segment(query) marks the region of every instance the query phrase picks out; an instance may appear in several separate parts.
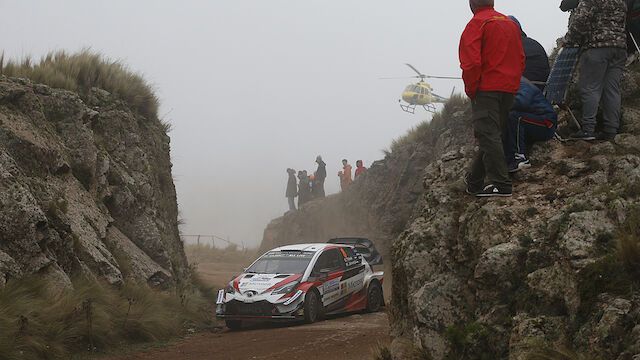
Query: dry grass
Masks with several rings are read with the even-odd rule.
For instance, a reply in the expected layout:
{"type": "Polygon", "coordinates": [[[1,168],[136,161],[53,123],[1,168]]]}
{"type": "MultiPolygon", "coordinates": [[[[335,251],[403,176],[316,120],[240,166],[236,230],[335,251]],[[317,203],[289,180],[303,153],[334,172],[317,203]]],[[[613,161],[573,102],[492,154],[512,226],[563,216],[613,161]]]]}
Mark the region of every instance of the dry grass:
{"type": "Polygon", "coordinates": [[[4,54],[0,57],[0,74],[10,77],[26,78],[36,83],[42,83],[54,88],[64,89],[75,92],[84,98],[93,87],[105,90],[125,101],[132,110],[148,118],[157,118],[157,114],[159,102],[152,88],[142,76],[133,72],[121,62],[109,60],[103,56],[88,49],[84,49],[78,53],[71,55],[63,51],[52,52],[42,58],[37,62],[28,56],[20,61],[5,61],[4,54]]]}
{"type": "Polygon", "coordinates": [[[210,300],[205,299],[194,285],[180,294],[159,292],[141,284],[127,284],[118,289],[94,281],[80,280],[74,282],[74,289],[65,291],[58,296],[52,297],[44,281],[31,278],[10,282],[0,293],[0,359],[54,359],[63,358],[79,353],[102,352],[115,346],[142,342],[165,341],[181,335],[187,328],[206,328],[210,326],[210,300]]]}
{"type": "Polygon", "coordinates": [[[407,147],[412,146],[425,139],[436,130],[442,128],[447,120],[453,115],[453,113],[463,108],[468,103],[468,99],[464,96],[459,94],[454,94],[444,106],[441,112],[434,114],[433,118],[429,121],[424,121],[412,128],[403,136],[393,140],[389,151],[383,150],[387,156],[391,153],[395,152],[407,147]]]}

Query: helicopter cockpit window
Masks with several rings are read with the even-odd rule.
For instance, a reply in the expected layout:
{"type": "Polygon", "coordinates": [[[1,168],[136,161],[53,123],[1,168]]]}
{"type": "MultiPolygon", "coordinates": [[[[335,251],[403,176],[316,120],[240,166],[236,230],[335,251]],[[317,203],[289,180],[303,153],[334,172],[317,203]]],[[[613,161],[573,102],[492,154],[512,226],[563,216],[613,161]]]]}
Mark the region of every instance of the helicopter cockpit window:
{"type": "Polygon", "coordinates": [[[420,93],[423,94],[425,94],[425,89],[421,87],[420,89],[420,93]]]}
{"type": "Polygon", "coordinates": [[[419,87],[420,86],[413,86],[413,87],[412,91],[418,93],[420,92],[419,87]]]}
{"type": "Polygon", "coordinates": [[[411,85],[409,85],[405,88],[405,92],[409,92],[412,91],[413,86],[411,85]]]}

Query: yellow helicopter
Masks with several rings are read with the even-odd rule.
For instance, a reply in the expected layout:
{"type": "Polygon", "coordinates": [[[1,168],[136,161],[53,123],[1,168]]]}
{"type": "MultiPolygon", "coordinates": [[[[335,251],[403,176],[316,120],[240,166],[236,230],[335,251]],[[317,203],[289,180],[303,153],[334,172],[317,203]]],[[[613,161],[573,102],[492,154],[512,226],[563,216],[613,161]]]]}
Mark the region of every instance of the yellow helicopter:
{"type": "MultiPolygon", "coordinates": [[[[435,113],[436,110],[435,103],[443,103],[450,100],[434,93],[430,85],[424,81],[426,78],[445,79],[462,79],[458,77],[454,77],[432,76],[423,74],[413,66],[407,63],[406,65],[419,75],[415,76],[408,77],[421,79],[417,83],[408,85],[402,94],[402,99],[399,100],[400,106],[403,111],[411,114],[415,114],[415,110],[417,106],[421,106],[428,112],[435,113]],[[402,104],[403,100],[407,104],[402,104]]],[[[380,78],[383,79],[402,79],[400,78],[380,78]]]]}

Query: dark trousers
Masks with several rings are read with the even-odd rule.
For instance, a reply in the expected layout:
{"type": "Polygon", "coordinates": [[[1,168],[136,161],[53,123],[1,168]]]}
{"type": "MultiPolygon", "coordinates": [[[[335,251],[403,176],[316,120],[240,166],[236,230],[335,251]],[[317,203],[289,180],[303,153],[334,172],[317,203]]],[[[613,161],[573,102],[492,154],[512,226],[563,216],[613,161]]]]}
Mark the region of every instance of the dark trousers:
{"type": "Polygon", "coordinates": [[[514,153],[525,154],[528,146],[538,141],[546,141],[552,138],[555,134],[556,126],[539,116],[531,115],[519,112],[513,111],[509,115],[509,120],[507,140],[504,144],[505,156],[508,163],[514,161],[514,153]]]}
{"type": "Polygon", "coordinates": [[[610,134],[616,134],[619,126],[621,101],[620,82],[627,57],[626,49],[609,48],[587,49],[582,55],[580,61],[580,72],[579,85],[583,106],[583,115],[582,126],[584,131],[591,133],[595,131],[597,111],[602,100],[603,114],[603,132],[610,134]]]}
{"type": "Polygon", "coordinates": [[[511,191],[512,186],[505,159],[503,144],[506,140],[509,117],[509,113],[514,101],[514,94],[503,92],[478,92],[476,96],[472,101],[472,116],[474,135],[480,147],[471,164],[469,180],[471,187],[480,188],[484,185],[485,178],[492,184],[505,191],[511,191]]]}

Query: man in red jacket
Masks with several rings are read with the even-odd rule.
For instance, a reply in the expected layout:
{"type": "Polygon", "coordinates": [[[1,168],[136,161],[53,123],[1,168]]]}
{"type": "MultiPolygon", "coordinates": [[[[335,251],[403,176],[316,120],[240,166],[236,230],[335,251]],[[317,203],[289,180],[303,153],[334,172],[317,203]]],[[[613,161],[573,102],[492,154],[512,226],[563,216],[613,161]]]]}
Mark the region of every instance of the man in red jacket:
{"type": "Polygon", "coordinates": [[[470,6],[474,16],[467,26],[461,38],[459,50],[460,61],[467,95],[472,100],[472,117],[474,134],[479,144],[479,150],[473,160],[470,171],[465,177],[468,192],[479,197],[500,196],[512,196],[512,185],[508,173],[503,150],[503,140],[506,136],[509,112],[520,85],[520,80],[525,68],[525,59],[518,25],[506,16],[494,10],[494,0],[469,0],[470,6]],[[485,186],[485,176],[489,183],[485,186]]]}

